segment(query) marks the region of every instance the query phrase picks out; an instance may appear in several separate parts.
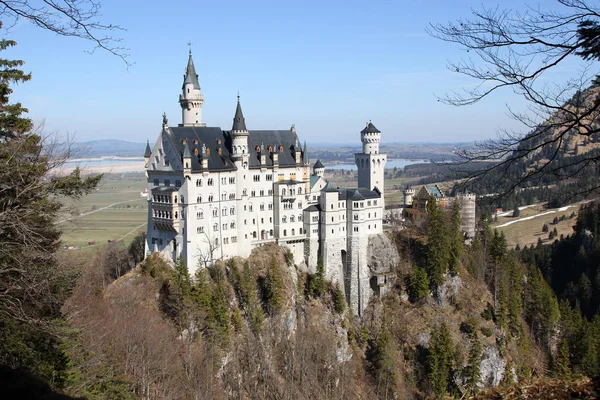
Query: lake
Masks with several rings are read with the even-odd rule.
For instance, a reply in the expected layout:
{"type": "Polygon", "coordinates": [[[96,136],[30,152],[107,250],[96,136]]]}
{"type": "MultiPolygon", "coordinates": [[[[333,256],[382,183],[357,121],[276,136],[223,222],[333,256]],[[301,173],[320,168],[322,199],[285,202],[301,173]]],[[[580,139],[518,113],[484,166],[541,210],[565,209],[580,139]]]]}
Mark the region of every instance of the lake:
{"type": "MultiPolygon", "coordinates": [[[[402,169],[408,165],[417,164],[430,163],[430,160],[420,160],[398,159],[388,159],[386,163],[386,169],[391,169],[395,168],[402,169]]],[[[357,168],[355,164],[330,164],[324,163],[326,170],[356,170],[357,168]]]]}

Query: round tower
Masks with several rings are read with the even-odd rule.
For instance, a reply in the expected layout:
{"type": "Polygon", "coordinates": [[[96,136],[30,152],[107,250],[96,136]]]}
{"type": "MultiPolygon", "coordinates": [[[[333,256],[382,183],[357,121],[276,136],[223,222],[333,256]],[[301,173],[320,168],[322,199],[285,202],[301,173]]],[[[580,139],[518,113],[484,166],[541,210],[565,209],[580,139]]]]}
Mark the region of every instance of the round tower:
{"type": "Polygon", "coordinates": [[[319,158],[316,163],[313,166],[313,175],[321,177],[325,176],[324,175],[324,170],[325,170],[324,166],[321,162],[319,158]]]}
{"type": "Polygon", "coordinates": [[[231,130],[232,138],[232,156],[237,158],[246,156],[247,158],[248,152],[248,141],[249,133],[246,127],[245,120],[241,107],[239,94],[238,93],[237,102],[237,106],[235,115],[233,119],[232,132],[231,130]]]}
{"type": "Polygon", "coordinates": [[[381,137],[381,133],[370,121],[367,125],[361,132],[361,140],[363,144],[363,154],[379,154],[379,145],[381,137]]]}
{"type": "Polygon", "coordinates": [[[403,193],[404,197],[404,205],[407,206],[412,206],[413,202],[413,199],[415,192],[416,191],[408,186],[404,189],[403,193]]]}
{"type": "Polygon", "coordinates": [[[363,152],[355,154],[355,160],[358,171],[358,186],[373,190],[377,189],[381,197],[382,203],[384,203],[384,172],[387,159],[387,155],[379,153],[379,144],[381,137],[381,132],[369,121],[366,126],[361,132],[361,140],[363,144],[363,152]]]}
{"type": "Polygon", "coordinates": [[[179,102],[182,109],[182,126],[206,126],[202,121],[202,107],[204,101],[192,57],[191,49],[190,49],[188,62],[182,87],[182,93],[179,97],[179,102]]]}

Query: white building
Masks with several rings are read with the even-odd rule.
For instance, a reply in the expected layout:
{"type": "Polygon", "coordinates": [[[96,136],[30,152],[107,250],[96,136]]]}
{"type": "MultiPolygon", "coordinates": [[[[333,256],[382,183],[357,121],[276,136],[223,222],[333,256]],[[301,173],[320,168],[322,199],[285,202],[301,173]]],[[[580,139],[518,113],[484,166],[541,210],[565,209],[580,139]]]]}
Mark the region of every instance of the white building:
{"type": "Polygon", "coordinates": [[[312,172],[305,143],[302,148],[294,127],[288,130],[248,130],[241,106],[239,96],[231,130],[225,131],[218,127],[207,127],[202,118],[203,97],[190,53],[179,102],[182,108],[182,124],[170,127],[164,115],[162,129],[153,148],[147,147],[145,157],[148,181],[148,216],[147,253],[158,252],[171,259],[183,257],[191,273],[218,260],[236,256],[247,257],[254,248],[273,242],[286,247],[293,253],[295,262],[315,271],[318,260],[322,258],[327,277],[341,285],[354,312],[360,314],[366,306],[378,277],[369,270],[368,246],[370,237],[382,234],[383,200],[383,180],[386,155],[379,153],[380,133],[370,121],[360,133],[364,151],[355,155],[359,173],[359,188],[348,189],[335,188],[323,178],[324,166],[317,160],[312,172]]]}

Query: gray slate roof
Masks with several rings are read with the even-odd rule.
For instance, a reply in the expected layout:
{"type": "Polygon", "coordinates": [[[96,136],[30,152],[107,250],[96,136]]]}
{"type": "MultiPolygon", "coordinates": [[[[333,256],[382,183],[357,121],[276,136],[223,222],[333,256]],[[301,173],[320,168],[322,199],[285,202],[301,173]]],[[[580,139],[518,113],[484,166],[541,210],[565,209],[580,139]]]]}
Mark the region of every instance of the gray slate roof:
{"type": "Polygon", "coordinates": [[[151,147],[150,149],[149,141],[147,141],[147,145],[145,151],[144,157],[146,158],[150,158],[152,154],[151,147]]]}
{"type": "Polygon", "coordinates": [[[362,133],[381,133],[370,121],[365,128],[360,132],[362,133]]]}
{"type": "Polygon", "coordinates": [[[313,165],[313,169],[322,168],[324,168],[324,166],[321,162],[319,158],[316,163],[313,165]]]}
{"type": "Polygon", "coordinates": [[[208,170],[214,170],[227,171],[236,169],[234,164],[230,158],[230,154],[228,149],[230,144],[230,136],[217,127],[207,127],[186,126],[182,127],[170,127],[167,132],[168,137],[179,154],[183,156],[185,149],[184,140],[186,140],[191,152],[192,171],[196,171],[201,170],[201,161],[202,157],[208,157],[208,170]],[[211,154],[202,154],[202,148],[204,144],[211,154]],[[222,148],[222,155],[218,154],[218,148],[222,148]],[[193,143],[196,139],[198,143],[193,143]],[[198,151],[196,155],[196,148],[198,151]],[[219,139],[221,143],[218,143],[219,139]]]}
{"type": "Polygon", "coordinates": [[[191,158],[191,153],[189,149],[189,144],[185,144],[187,145],[184,145],[183,158],[191,158]]]}
{"type": "Polygon", "coordinates": [[[194,88],[200,90],[200,85],[198,80],[198,76],[196,72],[192,57],[191,50],[190,50],[188,62],[185,75],[184,78],[184,82],[182,86],[182,90],[184,88],[187,83],[192,83],[194,88]]]}
{"type": "Polygon", "coordinates": [[[294,152],[302,150],[295,144],[299,142],[296,133],[290,130],[251,130],[249,133],[249,160],[250,168],[260,168],[260,153],[255,150],[257,146],[262,149],[264,145],[266,160],[266,166],[271,167],[273,163],[270,153],[268,151],[269,146],[272,146],[274,152],[278,152],[278,160],[279,166],[284,167],[295,166],[296,162],[294,156],[294,152]],[[279,146],[283,146],[283,151],[279,151],[279,146]]]}
{"type": "Polygon", "coordinates": [[[341,188],[337,189],[340,194],[339,200],[344,200],[348,199],[352,200],[358,200],[379,198],[382,196],[376,191],[370,190],[367,188],[341,188]]]}
{"type": "MultiPolygon", "coordinates": [[[[201,157],[208,157],[208,169],[212,171],[227,171],[236,169],[230,155],[232,136],[231,131],[223,131],[217,127],[179,126],[167,129],[167,136],[179,154],[183,156],[185,149],[184,140],[186,141],[191,153],[192,171],[201,171],[201,157]],[[210,150],[210,154],[202,154],[203,145],[210,150]],[[218,148],[222,148],[222,155],[218,154],[218,148]]],[[[273,163],[271,155],[268,151],[268,147],[272,146],[274,152],[278,152],[278,158],[279,166],[284,167],[296,166],[294,152],[302,150],[296,146],[298,142],[297,134],[289,130],[262,130],[258,131],[249,131],[249,168],[256,168],[265,167],[260,164],[260,153],[255,150],[257,145],[266,155],[266,167],[272,167],[273,163]],[[283,150],[279,151],[281,145],[283,150]]]]}

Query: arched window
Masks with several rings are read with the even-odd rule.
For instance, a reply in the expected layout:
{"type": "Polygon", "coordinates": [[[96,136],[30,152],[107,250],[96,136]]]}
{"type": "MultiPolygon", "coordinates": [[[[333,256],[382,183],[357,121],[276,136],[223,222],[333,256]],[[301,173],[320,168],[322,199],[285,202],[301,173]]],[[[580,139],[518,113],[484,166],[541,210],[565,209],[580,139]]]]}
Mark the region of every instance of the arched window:
{"type": "Polygon", "coordinates": [[[198,196],[197,199],[197,203],[201,203],[202,201],[202,196],[198,196]]]}
{"type": "Polygon", "coordinates": [[[295,234],[295,229],[292,229],[291,231],[291,235],[294,236],[295,234]]]}
{"type": "Polygon", "coordinates": [[[282,196],[285,196],[286,194],[286,190],[284,187],[282,190],[282,196]]]}

